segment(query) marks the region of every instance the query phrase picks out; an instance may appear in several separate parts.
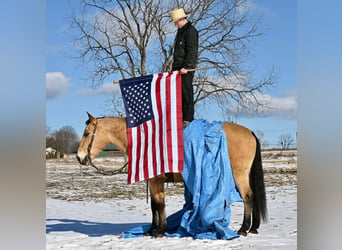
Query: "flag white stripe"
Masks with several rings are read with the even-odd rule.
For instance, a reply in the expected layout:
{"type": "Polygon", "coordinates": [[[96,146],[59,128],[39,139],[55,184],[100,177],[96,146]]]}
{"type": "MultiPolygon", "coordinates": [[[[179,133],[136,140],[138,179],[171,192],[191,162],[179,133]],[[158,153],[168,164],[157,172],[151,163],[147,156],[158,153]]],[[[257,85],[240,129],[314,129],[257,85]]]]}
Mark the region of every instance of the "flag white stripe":
{"type": "Polygon", "coordinates": [[[153,165],[152,142],[152,123],[150,119],[146,124],[147,124],[148,132],[148,152],[147,150],[148,156],[148,177],[151,178],[153,177],[153,165]]]}
{"type": "Polygon", "coordinates": [[[156,84],[158,76],[158,74],[154,74],[153,81],[152,79],[151,86],[151,93],[152,109],[154,114],[155,126],[155,142],[156,157],[157,175],[160,175],[161,173],[161,165],[160,154],[159,135],[159,117],[156,100],[156,84]]]}
{"type": "Polygon", "coordinates": [[[131,159],[132,164],[132,168],[131,183],[134,183],[135,181],[136,170],[137,168],[136,164],[137,148],[136,137],[137,139],[137,129],[138,128],[135,127],[131,128],[132,134],[132,161],[131,159]]]}
{"type": "Polygon", "coordinates": [[[139,180],[143,180],[144,178],[144,167],[143,169],[144,163],[144,158],[145,142],[144,137],[145,139],[145,133],[144,129],[143,124],[142,124],[138,126],[140,126],[140,136],[141,140],[140,145],[140,153],[139,166],[139,180]]]}
{"type": "MultiPolygon", "coordinates": [[[[173,72],[173,73],[170,80],[171,84],[170,92],[171,96],[171,118],[172,116],[171,123],[171,131],[177,131],[177,118],[176,120],[177,115],[176,94],[176,72],[173,72]]],[[[173,172],[177,171],[178,167],[178,148],[177,133],[171,133],[172,135],[172,170],[173,172]]]]}
{"type": "Polygon", "coordinates": [[[164,170],[165,172],[169,172],[168,160],[167,147],[167,139],[166,120],[166,96],[166,88],[165,90],[166,84],[166,75],[167,77],[168,73],[163,73],[163,77],[161,80],[161,104],[163,116],[162,117],[163,135],[162,133],[163,147],[163,153],[162,151],[164,158],[164,170]]]}

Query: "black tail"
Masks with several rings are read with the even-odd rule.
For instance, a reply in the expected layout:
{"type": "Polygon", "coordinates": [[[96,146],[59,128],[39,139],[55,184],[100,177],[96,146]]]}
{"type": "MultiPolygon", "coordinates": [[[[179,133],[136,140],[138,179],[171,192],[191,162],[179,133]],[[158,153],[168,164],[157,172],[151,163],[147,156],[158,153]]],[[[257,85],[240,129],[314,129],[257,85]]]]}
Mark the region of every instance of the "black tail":
{"type": "Polygon", "coordinates": [[[252,131],[252,133],[256,140],[257,145],[256,150],[255,157],[251,168],[250,175],[250,184],[254,195],[253,204],[253,210],[255,211],[259,211],[259,214],[256,216],[261,216],[264,222],[265,221],[267,220],[267,216],[266,195],[264,181],[263,169],[262,165],[261,152],[260,143],[258,139],[254,133],[252,131]]]}

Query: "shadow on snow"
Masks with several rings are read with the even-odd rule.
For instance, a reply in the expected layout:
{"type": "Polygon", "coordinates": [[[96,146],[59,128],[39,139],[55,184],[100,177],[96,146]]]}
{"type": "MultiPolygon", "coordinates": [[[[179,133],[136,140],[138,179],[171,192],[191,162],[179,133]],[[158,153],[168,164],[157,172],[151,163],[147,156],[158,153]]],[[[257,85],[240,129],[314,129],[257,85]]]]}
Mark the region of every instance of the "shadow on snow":
{"type": "Polygon", "coordinates": [[[51,223],[46,225],[46,233],[55,232],[67,232],[71,231],[88,235],[90,237],[102,236],[107,235],[120,235],[121,232],[126,231],[134,227],[143,226],[149,223],[129,223],[117,224],[109,223],[93,222],[77,220],[63,219],[47,219],[46,221],[51,223]]]}

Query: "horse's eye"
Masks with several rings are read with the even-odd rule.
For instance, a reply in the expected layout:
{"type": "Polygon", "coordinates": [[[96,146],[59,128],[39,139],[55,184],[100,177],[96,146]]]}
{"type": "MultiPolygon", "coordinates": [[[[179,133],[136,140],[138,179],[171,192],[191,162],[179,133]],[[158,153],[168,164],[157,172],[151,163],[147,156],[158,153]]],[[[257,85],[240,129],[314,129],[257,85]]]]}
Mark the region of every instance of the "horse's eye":
{"type": "Polygon", "coordinates": [[[89,132],[84,132],[83,136],[85,137],[89,136],[89,132]]]}

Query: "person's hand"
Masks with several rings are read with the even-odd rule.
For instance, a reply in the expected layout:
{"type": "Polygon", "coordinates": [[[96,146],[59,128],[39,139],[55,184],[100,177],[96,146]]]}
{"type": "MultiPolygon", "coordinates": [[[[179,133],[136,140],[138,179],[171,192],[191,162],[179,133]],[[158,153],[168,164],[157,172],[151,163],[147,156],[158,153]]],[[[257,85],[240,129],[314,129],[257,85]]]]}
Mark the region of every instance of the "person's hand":
{"type": "Polygon", "coordinates": [[[188,70],[184,68],[181,68],[180,70],[180,74],[187,74],[188,72],[188,70]]]}

